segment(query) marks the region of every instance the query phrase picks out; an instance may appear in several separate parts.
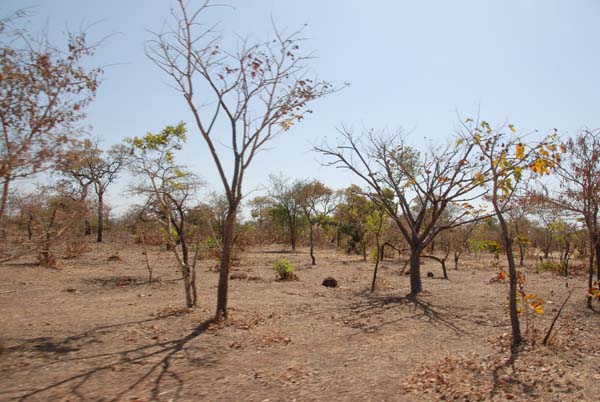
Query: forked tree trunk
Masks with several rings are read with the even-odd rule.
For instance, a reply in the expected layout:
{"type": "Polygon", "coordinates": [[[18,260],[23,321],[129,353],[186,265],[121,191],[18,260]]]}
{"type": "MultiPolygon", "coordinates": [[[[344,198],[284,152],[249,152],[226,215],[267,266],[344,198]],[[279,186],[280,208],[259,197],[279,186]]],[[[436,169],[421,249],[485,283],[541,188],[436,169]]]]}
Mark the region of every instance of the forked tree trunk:
{"type": "Polygon", "coordinates": [[[222,254],[221,258],[219,276],[217,302],[217,306],[215,318],[218,320],[227,319],[228,287],[229,271],[231,263],[231,256],[234,240],[234,230],[237,205],[234,206],[230,206],[229,212],[226,220],[224,233],[222,254]]]}
{"type": "Polygon", "coordinates": [[[454,253],[454,270],[458,270],[458,266],[459,260],[462,254],[462,251],[459,251],[455,250],[454,253]]]}

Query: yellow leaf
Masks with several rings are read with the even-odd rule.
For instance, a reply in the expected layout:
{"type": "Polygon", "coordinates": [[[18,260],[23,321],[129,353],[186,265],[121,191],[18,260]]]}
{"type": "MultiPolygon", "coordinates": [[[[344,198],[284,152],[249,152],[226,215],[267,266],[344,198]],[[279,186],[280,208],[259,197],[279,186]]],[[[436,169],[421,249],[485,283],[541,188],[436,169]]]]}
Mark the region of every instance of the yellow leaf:
{"type": "Polygon", "coordinates": [[[516,145],[516,158],[521,159],[523,159],[525,156],[525,148],[523,144],[521,143],[520,143],[516,145]]]}

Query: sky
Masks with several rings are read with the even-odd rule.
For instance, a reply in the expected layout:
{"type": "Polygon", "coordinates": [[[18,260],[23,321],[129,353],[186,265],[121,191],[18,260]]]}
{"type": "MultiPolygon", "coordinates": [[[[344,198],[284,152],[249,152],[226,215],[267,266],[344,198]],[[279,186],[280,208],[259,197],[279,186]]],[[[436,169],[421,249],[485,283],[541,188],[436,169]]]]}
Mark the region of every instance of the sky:
{"type": "MultiPolygon", "coordinates": [[[[292,30],[307,24],[304,32],[309,41],[305,44],[319,56],[310,63],[312,71],[320,78],[339,84],[349,82],[350,86],[317,102],[312,108],[314,113],[269,144],[268,150],[258,155],[247,174],[244,188],[246,193],[257,194],[268,185],[268,175],[280,173],[294,179],[317,179],[334,188],[341,188],[358,181],[347,172],[322,165],[322,158],[310,149],[326,140],[335,144],[337,128],[402,130],[408,134],[408,142],[420,148],[427,139],[435,143],[447,141],[453,135],[458,119],[477,115],[486,120],[498,123],[511,122],[522,132],[558,130],[561,135],[570,135],[585,127],[600,128],[600,23],[600,2],[593,0],[561,1],[508,0],[495,2],[470,0],[438,1],[272,0],[226,0],[232,7],[217,8],[206,15],[206,23],[219,23],[219,29],[230,46],[238,35],[257,42],[272,37],[272,19],[280,29],[292,30]]],[[[170,0],[1,0],[0,14],[32,5],[30,30],[37,31],[46,27],[54,44],[64,41],[63,32],[91,24],[88,37],[98,39],[110,35],[99,48],[91,63],[106,69],[95,101],[88,108],[85,123],[105,147],[118,143],[125,137],[160,131],[166,125],[184,121],[188,123],[188,144],[176,159],[205,178],[210,190],[220,190],[215,168],[181,95],[171,88],[167,77],[148,60],[143,46],[169,19],[169,11],[176,3],[170,0]]],[[[124,192],[132,178],[125,176],[110,190],[108,200],[117,212],[124,211],[132,200],[124,192]]],[[[201,0],[189,0],[191,6],[201,0]]]]}

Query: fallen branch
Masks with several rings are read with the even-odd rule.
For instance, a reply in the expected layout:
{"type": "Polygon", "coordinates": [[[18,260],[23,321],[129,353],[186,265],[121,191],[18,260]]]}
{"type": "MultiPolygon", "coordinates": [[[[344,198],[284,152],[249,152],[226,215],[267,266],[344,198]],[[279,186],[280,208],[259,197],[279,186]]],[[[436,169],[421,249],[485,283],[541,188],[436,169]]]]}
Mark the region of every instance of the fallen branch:
{"type": "Polygon", "coordinates": [[[546,346],[548,342],[555,325],[563,309],[567,303],[576,288],[574,287],[573,287],[562,304],[553,320],[543,341],[543,345],[546,346]]]}

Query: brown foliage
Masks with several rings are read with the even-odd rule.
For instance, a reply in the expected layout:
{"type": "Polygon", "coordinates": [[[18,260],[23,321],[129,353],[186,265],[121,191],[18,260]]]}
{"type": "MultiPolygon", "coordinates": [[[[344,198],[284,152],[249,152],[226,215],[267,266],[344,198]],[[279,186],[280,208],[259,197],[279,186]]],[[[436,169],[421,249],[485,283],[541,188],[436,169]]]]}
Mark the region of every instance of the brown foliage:
{"type": "Polygon", "coordinates": [[[2,180],[2,197],[0,205],[0,220],[3,217],[9,192],[9,187],[14,179],[30,176],[48,167],[50,161],[56,157],[72,137],[74,124],[84,117],[83,110],[93,99],[99,83],[100,69],[89,69],[83,66],[94,52],[94,47],[87,44],[85,32],[74,34],[68,34],[67,50],[51,45],[46,38],[39,39],[19,25],[27,13],[19,12],[0,20],[0,117],[2,123],[2,135],[0,139],[0,180],[2,180]]]}

